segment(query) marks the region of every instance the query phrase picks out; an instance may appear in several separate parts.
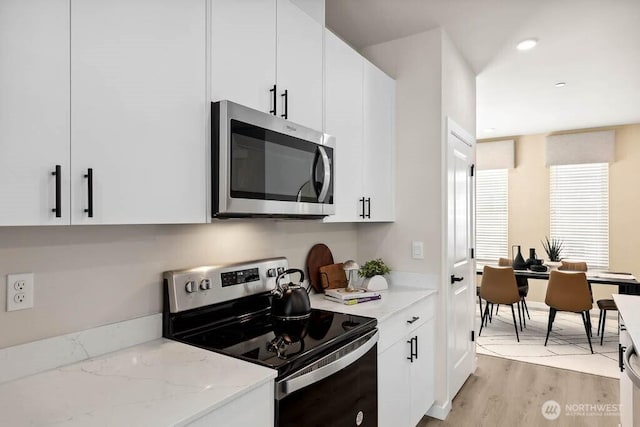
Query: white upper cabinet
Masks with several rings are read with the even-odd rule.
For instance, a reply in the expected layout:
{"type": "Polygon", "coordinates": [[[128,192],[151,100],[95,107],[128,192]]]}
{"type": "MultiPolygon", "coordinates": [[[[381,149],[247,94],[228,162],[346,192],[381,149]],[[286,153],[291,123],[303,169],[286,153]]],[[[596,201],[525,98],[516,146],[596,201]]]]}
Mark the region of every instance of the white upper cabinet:
{"type": "Polygon", "coordinates": [[[273,90],[276,80],[276,0],[212,0],[211,15],[211,88],[213,101],[229,100],[263,112],[274,111],[274,100],[279,97],[273,90]]]}
{"type": "Polygon", "coordinates": [[[209,106],[206,99],[206,0],[72,0],[71,15],[71,152],[72,224],[101,224],[188,223],[205,222],[206,212],[206,119],[209,106]],[[86,175],[89,169],[93,172],[91,189],[86,175]],[[93,207],[92,216],[86,211],[93,207]],[[88,198],[92,192],[93,204],[88,198]]]}
{"type": "Polygon", "coordinates": [[[261,111],[279,116],[316,130],[322,129],[323,113],[322,103],[323,87],[323,60],[322,25],[316,21],[288,0],[212,0],[211,17],[211,77],[212,101],[229,100],[261,111]]]}
{"type": "Polygon", "coordinates": [[[326,218],[324,222],[389,222],[395,220],[395,81],[381,71],[327,29],[325,35],[325,132],[336,137],[335,182],[335,214],[326,218]]]}
{"type": "Polygon", "coordinates": [[[362,159],[363,147],[363,68],[364,60],[361,55],[329,31],[325,29],[325,132],[336,137],[336,154],[334,162],[335,186],[334,202],[335,206],[335,214],[326,218],[325,222],[348,222],[362,220],[362,185],[363,163],[362,159]]]}
{"type": "Polygon", "coordinates": [[[288,0],[277,0],[277,85],[279,97],[278,115],[285,117],[289,120],[312,129],[321,130],[323,122],[323,30],[321,25],[288,0]]]}
{"type": "Polygon", "coordinates": [[[69,206],[69,114],[69,0],[1,0],[0,5],[0,225],[61,225],[70,223],[69,206]],[[60,195],[58,218],[53,210],[56,206],[56,194],[60,195]],[[53,176],[57,164],[60,168],[60,176],[53,176]],[[60,178],[60,185],[56,189],[56,178],[60,178]]]}
{"type": "Polygon", "coordinates": [[[364,68],[364,147],[363,164],[364,168],[363,177],[363,191],[367,198],[366,202],[367,218],[372,221],[395,221],[395,115],[395,81],[365,59],[364,68]]]}

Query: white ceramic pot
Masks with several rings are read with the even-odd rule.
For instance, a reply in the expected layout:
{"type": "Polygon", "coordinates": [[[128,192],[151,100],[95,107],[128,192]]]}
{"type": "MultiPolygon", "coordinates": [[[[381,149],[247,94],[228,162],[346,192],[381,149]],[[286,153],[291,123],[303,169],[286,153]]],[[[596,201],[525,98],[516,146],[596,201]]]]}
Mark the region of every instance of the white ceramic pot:
{"type": "Polygon", "coordinates": [[[563,262],[557,261],[545,261],[544,264],[545,265],[549,267],[549,270],[557,270],[560,265],[561,267],[562,263],[563,262]]]}
{"type": "Polygon", "coordinates": [[[385,277],[381,275],[375,275],[375,276],[368,278],[363,279],[362,287],[371,290],[383,290],[388,289],[388,285],[387,281],[385,277]]]}

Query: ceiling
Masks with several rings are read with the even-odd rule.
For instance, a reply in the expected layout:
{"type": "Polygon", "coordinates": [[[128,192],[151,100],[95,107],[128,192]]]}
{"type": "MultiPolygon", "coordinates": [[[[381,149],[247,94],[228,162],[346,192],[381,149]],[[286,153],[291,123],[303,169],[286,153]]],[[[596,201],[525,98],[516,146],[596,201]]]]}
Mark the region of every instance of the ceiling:
{"type": "Polygon", "coordinates": [[[326,0],[326,24],[357,49],[439,27],[443,27],[477,75],[477,139],[542,133],[640,122],[640,0],[326,0]],[[515,47],[518,42],[531,36],[539,39],[538,45],[530,51],[518,51],[515,47]],[[566,87],[555,87],[557,82],[566,82],[566,87]]]}

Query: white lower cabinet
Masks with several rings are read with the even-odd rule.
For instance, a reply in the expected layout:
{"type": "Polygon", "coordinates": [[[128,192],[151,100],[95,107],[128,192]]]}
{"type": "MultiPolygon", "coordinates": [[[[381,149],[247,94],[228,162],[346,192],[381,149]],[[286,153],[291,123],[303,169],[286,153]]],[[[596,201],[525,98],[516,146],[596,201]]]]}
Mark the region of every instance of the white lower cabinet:
{"type": "Polygon", "coordinates": [[[222,426],[240,426],[263,427],[272,427],[274,424],[274,382],[271,381],[233,400],[227,404],[188,424],[189,427],[222,426]]]}
{"type": "Polygon", "coordinates": [[[380,353],[378,357],[378,396],[379,426],[401,427],[415,426],[433,404],[435,397],[435,356],[434,349],[435,335],[434,300],[430,297],[416,303],[379,325],[381,340],[380,353]],[[396,333],[401,329],[405,329],[403,334],[396,333]],[[388,342],[393,339],[393,343],[388,342]]]}

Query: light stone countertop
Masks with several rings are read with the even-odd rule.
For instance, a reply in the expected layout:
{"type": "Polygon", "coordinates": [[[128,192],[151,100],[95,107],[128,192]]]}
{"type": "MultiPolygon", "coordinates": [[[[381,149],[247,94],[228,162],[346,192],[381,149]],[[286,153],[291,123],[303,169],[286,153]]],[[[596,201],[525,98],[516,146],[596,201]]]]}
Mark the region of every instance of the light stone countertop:
{"type": "Polygon", "coordinates": [[[436,293],[438,291],[397,286],[392,286],[387,290],[380,291],[382,297],[380,300],[370,301],[353,305],[346,305],[324,299],[324,294],[311,293],[310,298],[312,308],[376,318],[378,322],[382,322],[396,313],[410,306],[420,300],[436,293]]]}
{"type": "Polygon", "coordinates": [[[640,349],[640,296],[634,295],[618,294],[614,294],[613,297],[620,314],[624,320],[624,323],[636,349],[640,349]]]}
{"type": "Polygon", "coordinates": [[[102,356],[9,382],[0,385],[0,424],[14,427],[21,426],[182,426],[274,379],[278,371],[166,339],[159,339],[102,356]]]}

